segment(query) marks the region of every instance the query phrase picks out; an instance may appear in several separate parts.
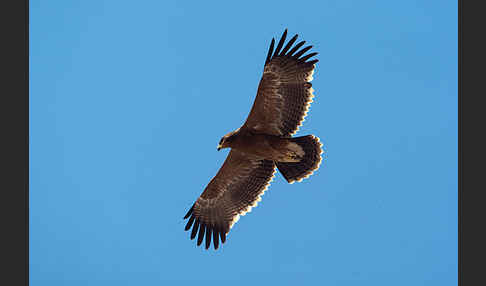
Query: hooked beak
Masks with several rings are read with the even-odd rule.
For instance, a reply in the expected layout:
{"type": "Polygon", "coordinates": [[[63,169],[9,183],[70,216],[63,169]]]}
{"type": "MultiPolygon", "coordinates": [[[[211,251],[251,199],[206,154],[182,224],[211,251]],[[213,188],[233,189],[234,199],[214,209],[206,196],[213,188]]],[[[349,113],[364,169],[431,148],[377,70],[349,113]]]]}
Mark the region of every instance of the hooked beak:
{"type": "Polygon", "coordinates": [[[222,146],[220,145],[217,146],[217,151],[220,151],[222,148],[222,146]]]}

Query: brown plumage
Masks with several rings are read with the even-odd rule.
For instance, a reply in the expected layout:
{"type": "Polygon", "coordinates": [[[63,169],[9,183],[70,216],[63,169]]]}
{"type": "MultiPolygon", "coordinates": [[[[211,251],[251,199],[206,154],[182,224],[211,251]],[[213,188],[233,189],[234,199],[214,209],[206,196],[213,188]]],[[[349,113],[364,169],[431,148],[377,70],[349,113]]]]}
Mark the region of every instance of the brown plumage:
{"type": "Polygon", "coordinates": [[[219,143],[218,149],[232,148],[219,171],[184,217],[189,220],[185,228],[186,232],[191,229],[191,239],[197,238],[197,245],[201,245],[204,239],[206,250],[210,247],[212,241],[215,249],[219,248],[219,241],[224,242],[229,231],[236,221],[258,203],[273,178],[277,167],[289,184],[306,178],[318,169],[321,161],[322,145],[317,137],[313,135],[292,138],[303,121],[314,96],[311,81],[317,59],[309,60],[318,53],[304,54],[313,47],[307,46],[301,49],[305,41],[300,42],[293,46],[297,38],[297,34],[285,44],[287,30],[285,30],[275,49],[275,40],[272,39],[265,63],[263,74],[252,109],[245,123],[238,129],[225,135],[219,143]]]}

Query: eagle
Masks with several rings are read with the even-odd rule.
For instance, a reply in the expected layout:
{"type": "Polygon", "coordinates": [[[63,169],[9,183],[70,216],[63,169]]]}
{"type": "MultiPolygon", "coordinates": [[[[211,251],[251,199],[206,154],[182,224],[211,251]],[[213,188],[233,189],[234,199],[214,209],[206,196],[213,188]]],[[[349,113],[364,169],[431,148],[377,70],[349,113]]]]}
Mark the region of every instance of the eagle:
{"type": "Polygon", "coordinates": [[[222,166],[183,218],[188,220],[184,230],[188,231],[192,228],[190,236],[191,240],[197,238],[197,245],[200,246],[206,237],[205,248],[210,248],[212,240],[214,249],[218,249],[219,242],[225,243],[227,234],[240,217],[255,207],[268,187],[278,169],[288,183],[299,182],[308,177],[319,168],[321,162],[322,146],[318,137],[312,135],[292,137],[298,130],[304,120],[314,96],[311,82],[317,59],[311,59],[317,52],[305,54],[311,49],[312,45],[301,48],[305,43],[303,40],[294,45],[298,37],[297,33],[285,44],[288,29],[285,29],[276,47],[274,38],[272,38],[254,103],[246,120],[241,127],[223,136],[219,142],[217,149],[232,148],[222,166]]]}

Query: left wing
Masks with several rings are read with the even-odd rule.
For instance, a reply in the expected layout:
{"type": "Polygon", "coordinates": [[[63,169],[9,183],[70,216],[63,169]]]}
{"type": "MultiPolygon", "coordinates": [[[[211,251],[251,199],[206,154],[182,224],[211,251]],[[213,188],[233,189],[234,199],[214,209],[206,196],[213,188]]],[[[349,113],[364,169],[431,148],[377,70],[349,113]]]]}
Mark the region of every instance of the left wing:
{"type": "Polygon", "coordinates": [[[261,200],[260,197],[267,188],[274,176],[275,170],[275,162],[254,157],[245,153],[232,149],[217,174],[210,182],[204,191],[185,216],[184,219],[190,218],[185,228],[187,232],[192,226],[191,239],[194,239],[198,233],[197,245],[201,244],[205,235],[206,239],[206,249],[210,248],[211,240],[213,240],[214,248],[217,249],[219,245],[219,239],[224,243],[226,239],[226,235],[234,224],[238,220],[240,215],[244,215],[261,200]]]}
{"type": "Polygon", "coordinates": [[[257,95],[249,115],[242,128],[247,128],[256,131],[256,133],[262,133],[285,137],[289,137],[296,132],[304,119],[314,96],[311,82],[317,59],[306,61],[317,54],[316,52],[303,55],[313,47],[309,46],[299,49],[304,45],[305,41],[301,41],[291,49],[292,45],[297,40],[297,34],[283,47],[287,34],[287,30],[285,30],[275,50],[274,49],[275,40],[273,38],[270,46],[264,68],[264,72],[258,87],[257,95]]]}

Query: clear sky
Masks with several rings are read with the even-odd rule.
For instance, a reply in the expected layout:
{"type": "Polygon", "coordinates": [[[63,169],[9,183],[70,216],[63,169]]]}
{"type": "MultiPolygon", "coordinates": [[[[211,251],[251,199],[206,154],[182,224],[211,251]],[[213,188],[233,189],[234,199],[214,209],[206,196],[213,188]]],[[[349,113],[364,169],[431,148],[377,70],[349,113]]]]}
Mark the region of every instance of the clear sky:
{"type": "Polygon", "coordinates": [[[200,280],[199,285],[374,285],[457,285],[457,1],[364,1],[358,0],[274,1],[30,1],[30,282],[34,285],[192,285],[200,280]],[[229,150],[215,151],[220,137],[242,125],[251,108],[271,37],[280,37],[284,29],[315,46],[319,59],[313,81],[316,96],[304,124],[297,135],[316,134],[327,148],[327,158],[316,173],[303,182],[288,185],[278,173],[259,205],[235,224],[222,248],[208,252],[191,241],[182,218],[218,170],[229,150]]]}

